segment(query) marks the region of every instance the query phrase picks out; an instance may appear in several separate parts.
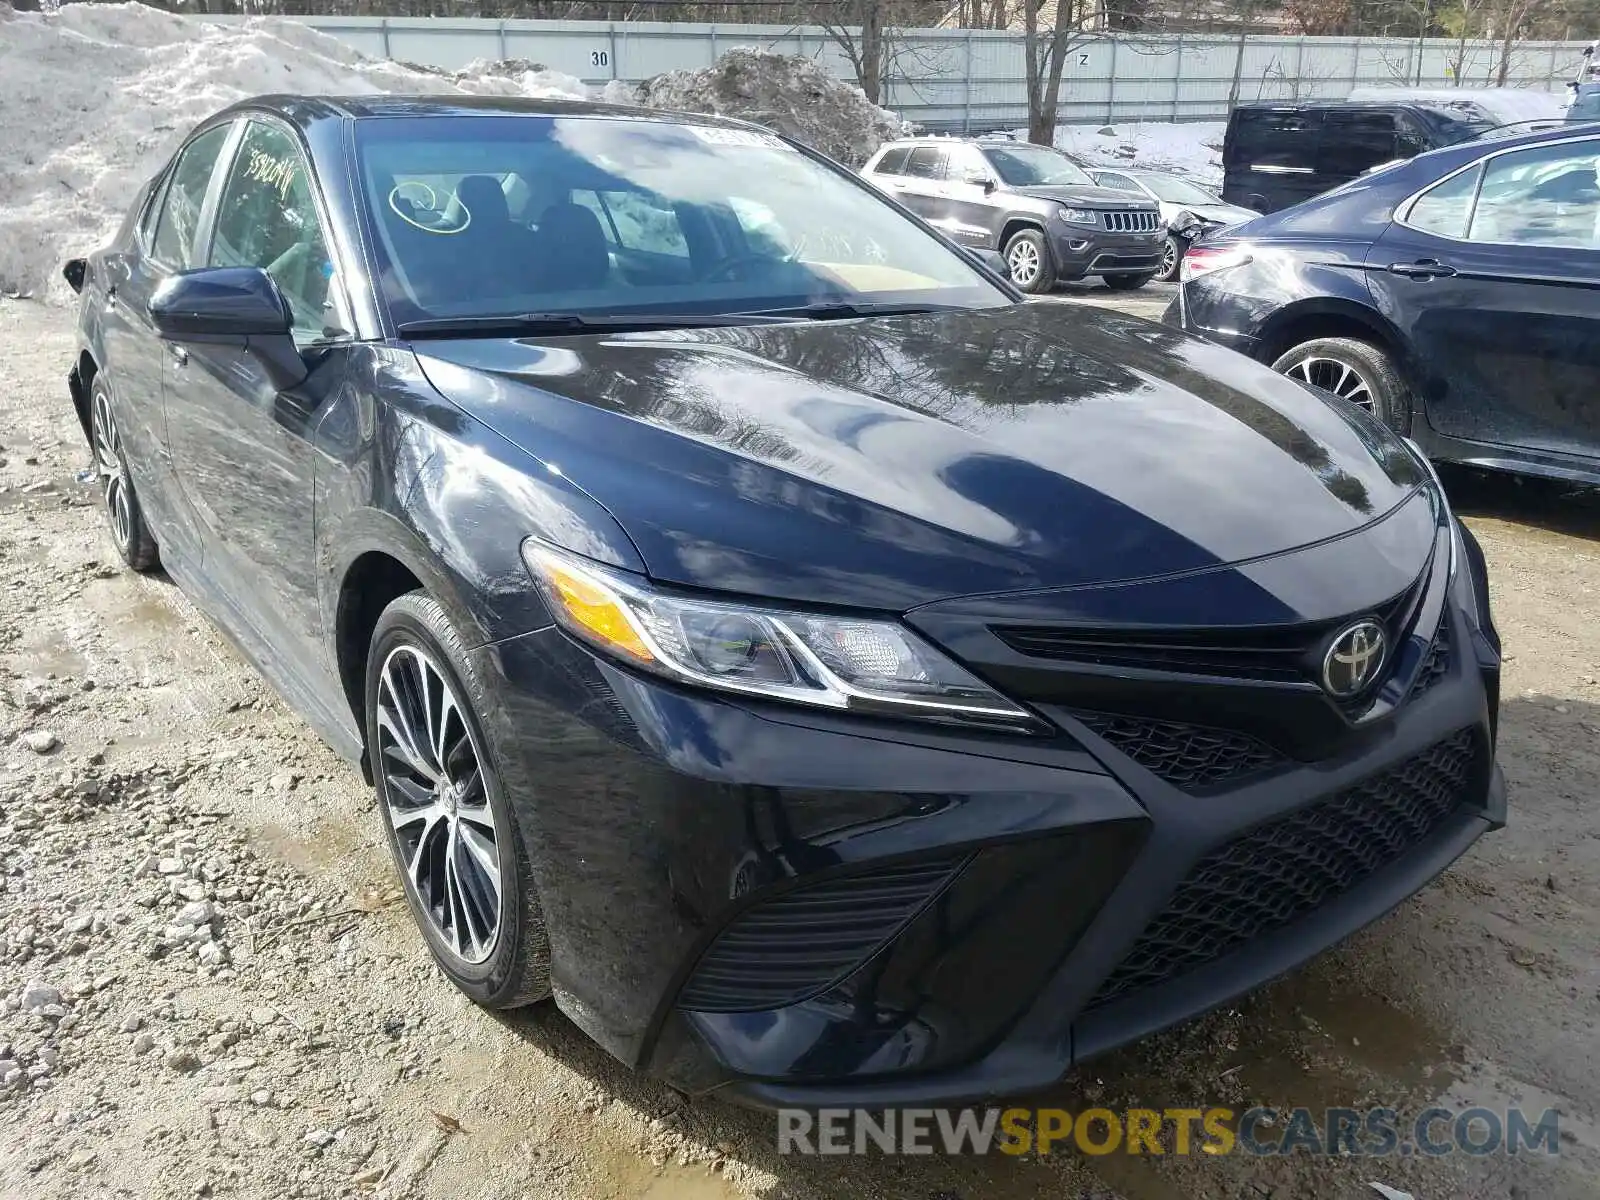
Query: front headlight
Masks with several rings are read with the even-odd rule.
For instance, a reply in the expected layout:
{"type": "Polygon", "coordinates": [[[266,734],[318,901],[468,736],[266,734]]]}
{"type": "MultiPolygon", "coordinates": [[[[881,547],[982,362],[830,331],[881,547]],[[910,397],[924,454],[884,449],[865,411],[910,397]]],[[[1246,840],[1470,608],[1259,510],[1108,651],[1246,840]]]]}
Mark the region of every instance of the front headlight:
{"type": "Polygon", "coordinates": [[[601,566],[530,538],[522,544],[523,557],[556,620],[568,633],[623,663],[682,683],[833,709],[1027,729],[1039,724],[1028,714],[896,622],[817,614],[669,595],[656,591],[638,577],[601,566]]]}
{"type": "Polygon", "coordinates": [[[1056,216],[1064,222],[1073,224],[1098,225],[1098,214],[1093,210],[1064,206],[1056,209],[1056,216]]]}

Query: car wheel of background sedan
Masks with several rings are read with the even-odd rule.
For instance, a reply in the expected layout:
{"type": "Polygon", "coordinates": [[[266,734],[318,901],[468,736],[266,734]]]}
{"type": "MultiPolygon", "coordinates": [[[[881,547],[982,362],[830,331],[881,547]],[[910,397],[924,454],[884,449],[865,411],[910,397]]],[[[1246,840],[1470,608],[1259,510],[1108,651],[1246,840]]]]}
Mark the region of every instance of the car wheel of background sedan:
{"type": "Polygon", "coordinates": [[[1110,274],[1103,276],[1103,282],[1107,288],[1116,291],[1135,290],[1143,287],[1156,277],[1159,272],[1142,272],[1140,273],[1124,273],[1110,274]]]}
{"type": "Polygon", "coordinates": [[[1055,266],[1043,234],[1037,230],[1025,228],[1016,233],[1007,244],[1004,253],[1012,282],[1020,289],[1030,294],[1048,293],[1054,287],[1056,280],[1055,266]]]}
{"type": "Polygon", "coordinates": [[[1404,435],[1410,431],[1409,394],[1396,365],[1384,350],[1361,340],[1343,337],[1316,339],[1300,344],[1278,358],[1272,365],[1279,372],[1332,393],[1371,412],[1397,433],[1404,435]]]}
{"type": "Polygon", "coordinates": [[[434,957],[445,974],[475,1002],[490,1008],[508,1008],[541,1000],[550,994],[550,949],[521,831],[502,791],[494,752],[477,714],[485,705],[484,693],[450,621],[437,601],[420,591],[398,597],[380,615],[371,642],[366,681],[367,742],[379,807],[410,907],[434,957]]]}
{"type": "Polygon", "coordinates": [[[1169,234],[1164,241],[1161,267],[1155,276],[1156,281],[1169,282],[1176,280],[1180,272],[1183,255],[1183,250],[1176,237],[1169,234]]]}
{"type": "Polygon", "coordinates": [[[103,379],[96,379],[91,392],[91,435],[95,472],[116,548],[126,564],[135,571],[144,572],[156,567],[159,560],[157,543],[148,528],[134,487],[113,412],[110,391],[103,379]]]}

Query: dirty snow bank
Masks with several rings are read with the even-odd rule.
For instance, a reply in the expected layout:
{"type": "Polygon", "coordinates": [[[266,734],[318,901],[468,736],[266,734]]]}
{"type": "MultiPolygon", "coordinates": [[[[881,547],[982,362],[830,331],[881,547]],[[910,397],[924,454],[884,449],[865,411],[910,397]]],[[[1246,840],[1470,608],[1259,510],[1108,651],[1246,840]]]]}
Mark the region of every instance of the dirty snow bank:
{"type": "MultiPolygon", "coordinates": [[[[1227,123],[1219,121],[1200,122],[1130,122],[1109,126],[1079,125],[1058,127],[1054,145],[1086,165],[1112,167],[1116,166],[1166,170],[1211,186],[1221,186],[1221,149],[1227,123]]],[[[1026,139],[1026,128],[1013,133],[1020,140],[1026,139]]]]}
{"type": "Polygon", "coordinates": [[[724,53],[713,66],[695,71],[673,71],[655,77],[638,86],[636,102],[649,106],[730,116],[753,121],[795,138],[851,166],[860,166],[884,140],[900,135],[902,122],[892,113],[871,103],[860,88],[830,75],[809,58],[776,54],[759,49],[739,48],[724,53]]]}
{"type": "Polygon", "coordinates": [[[58,275],[63,258],[91,249],[111,234],[135,193],[169,156],[176,143],[203,117],[244,97],[275,92],[359,94],[396,91],[586,97],[588,91],[577,79],[518,63],[510,70],[431,73],[365,57],[341,42],[295,22],[263,18],[240,25],[214,25],[135,4],[66,6],[55,14],[15,13],[0,0],[0,243],[0,294],[30,294],[59,301],[70,295],[58,275]]]}

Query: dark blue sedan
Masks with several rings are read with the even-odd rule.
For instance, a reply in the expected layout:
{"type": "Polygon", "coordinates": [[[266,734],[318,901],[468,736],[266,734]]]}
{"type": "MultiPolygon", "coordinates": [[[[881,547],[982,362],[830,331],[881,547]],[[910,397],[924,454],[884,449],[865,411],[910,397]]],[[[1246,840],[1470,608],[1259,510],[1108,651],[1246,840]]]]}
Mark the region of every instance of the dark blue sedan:
{"type": "Polygon", "coordinates": [[[1295,207],[1252,221],[1190,250],[1167,322],[1232,347],[1366,408],[1437,460],[1600,483],[1600,126],[1564,124],[1520,136],[1482,138],[1389,166],[1295,207]]]}
{"type": "Polygon", "coordinates": [[[132,569],[162,564],[323,737],[368,773],[388,847],[423,939],[445,976],[481,1005],[500,1009],[550,998],[610,1052],[683,1088],[771,1104],[867,1104],[1036,1090],[1088,1056],[1221,1003],[1321,951],[1419,889],[1505,815],[1494,745],[1499,661],[1482,560],[1421,457],[1368,414],[1183,332],[1074,304],[1026,303],[1004,278],[839,166],[764,130],[724,120],[554,101],[273,98],[245,103],[203,123],[138,199],[112,243],[67,270],[82,299],[71,395],[96,461],[113,540],[132,569]]]}

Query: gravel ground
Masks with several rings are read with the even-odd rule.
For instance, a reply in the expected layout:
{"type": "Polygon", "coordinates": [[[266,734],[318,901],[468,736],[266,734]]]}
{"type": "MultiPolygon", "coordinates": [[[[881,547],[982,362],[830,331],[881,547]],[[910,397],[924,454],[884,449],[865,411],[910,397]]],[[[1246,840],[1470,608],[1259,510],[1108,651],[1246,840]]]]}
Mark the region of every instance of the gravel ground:
{"type": "MultiPolygon", "coordinates": [[[[1600,500],[1531,485],[1452,476],[1452,491],[1486,546],[1508,655],[1501,749],[1512,791],[1512,827],[1485,840],[1432,888],[1338,950],[1232,1008],[1093,1064],[1038,1103],[1176,1106],[1510,1104],[1562,1110],[1560,1157],[1425,1160],[1096,1158],[811,1160],[778,1157],[771,1120],[713,1103],[691,1103],[614,1065],[549,1008],[498,1018],[472,1008],[433,972],[394,885],[367,789],[276,699],[169,582],[121,573],[88,488],[74,481],[86,461],[62,381],[71,352],[70,316],[30,304],[0,301],[0,860],[0,1195],[15,1200],[118,1197],[730,1198],[739,1196],[951,1200],[1369,1197],[1375,1179],[1429,1200],[1451,1197],[1593,1198],[1600,1188],[1600,843],[1594,803],[1600,756],[1600,631],[1593,618],[1600,573],[1600,500]]],[[[1168,288],[1115,298],[1142,316],[1160,313],[1168,288]]],[[[1081,285],[1068,294],[1099,303],[1105,290],[1081,285]]]]}

